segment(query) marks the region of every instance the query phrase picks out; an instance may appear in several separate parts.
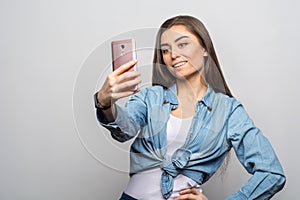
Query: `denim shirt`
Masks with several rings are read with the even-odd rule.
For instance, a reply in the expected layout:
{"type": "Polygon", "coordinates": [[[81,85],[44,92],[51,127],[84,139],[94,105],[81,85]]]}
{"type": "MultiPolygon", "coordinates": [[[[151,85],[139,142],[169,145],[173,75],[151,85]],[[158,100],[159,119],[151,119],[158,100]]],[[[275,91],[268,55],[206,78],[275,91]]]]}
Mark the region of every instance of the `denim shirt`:
{"type": "Polygon", "coordinates": [[[176,84],[168,89],[158,86],[149,87],[142,90],[131,97],[124,107],[116,105],[117,115],[115,121],[111,122],[107,121],[101,110],[96,111],[99,122],[110,131],[113,138],[121,142],[134,138],[133,142],[130,149],[130,175],[149,169],[157,167],[162,168],[163,172],[161,176],[161,188],[163,196],[167,198],[172,194],[173,184],[173,179],[180,173],[192,179],[200,185],[207,181],[217,170],[221,165],[230,149],[233,148],[239,160],[244,167],[252,176],[245,185],[241,187],[238,191],[227,198],[227,200],[236,199],[240,200],[247,199],[269,199],[277,192],[282,189],[285,183],[285,177],[280,163],[270,143],[249,117],[241,103],[235,99],[220,93],[215,93],[211,87],[208,88],[203,98],[196,103],[196,112],[194,116],[184,144],[170,156],[166,155],[167,146],[166,133],[167,123],[172,109],[176,109],[178,105],[176,84]]]}

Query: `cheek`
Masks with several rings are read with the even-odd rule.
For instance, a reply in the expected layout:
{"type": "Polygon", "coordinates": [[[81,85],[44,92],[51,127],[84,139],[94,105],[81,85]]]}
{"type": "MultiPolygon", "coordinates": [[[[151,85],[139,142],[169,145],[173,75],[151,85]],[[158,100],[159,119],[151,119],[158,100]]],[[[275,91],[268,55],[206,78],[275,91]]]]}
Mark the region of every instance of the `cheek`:
{"type": "Polygon", "coordinates": [[[163,60],[166,65],[171,65],[172,60],[170,55],[166,54],[168,55],[163,55],[162,58],[163,56],[163,60]]]}
{"type": "Polygon", "coordinates": [[[194,51],[190,53],[190,57],[192,64],[196,65],[197,66],[202,66],[204,63],[204,53],[201,51],[194,51]]]}
{"type": "Polygon", "coordinates": [[[194,48],[187,48],[183,50],[182,53],[184,55],[191,58],[194,57],[196,53],[194,48]]]}
{"type": "Polygon", "coordinates": [[[201,58],[203,54],[200,49],[193,45],[192,45],[188,48],[186,48],[181,51],[181,55],[190,59],[193,60],[201,58]]]}

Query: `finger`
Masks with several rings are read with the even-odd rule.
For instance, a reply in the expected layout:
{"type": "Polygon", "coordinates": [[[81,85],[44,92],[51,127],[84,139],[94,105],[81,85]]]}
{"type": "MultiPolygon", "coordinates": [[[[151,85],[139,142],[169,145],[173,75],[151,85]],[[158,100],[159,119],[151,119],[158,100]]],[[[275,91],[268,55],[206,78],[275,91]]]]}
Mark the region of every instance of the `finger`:
{"type": "Polygon", "coordinates": [[[127,91],[130,90],[142,82],[140,79],[133,79],[135,80],[130,80],[119,84],[114,87],[113,90],[114,93],[127,91]]]}
{"type": "Polygon", "coordinates": [[[185,189],[179,192],[182,196],[184,194],[188,194],[191,193],[196,195],[201,193],[200,192],[198,189],[194,188],[188,188],[190,189],[185,189]]]}
{"type": "Polygon", "coordinates": [[[198,188],[191,188],[191,193],[196,195],[201,194],[201,193],[198,188]]]}
{"type": "Polygon", "coordinates": [[[188,194],[192,193],[191,189],[185,189],[179,192],[180,195],[188,194]]]}
{"type": "Polygon", "coordinates": [[[116,78],[116,82],[120,83],[130,80],[135,79],[140,76],[142,75],[138,72],[136,71],[129,71],[127,72],[126,72],[122,74],[117,77],[116,78]]]}
{"type": "Polygon", "coordinates": [[[135,93],[133,92],[135,91],[124,91],[126,92],[121,92],[112,94],[112,99],[117,100],[121,98],[129,96],[135,93]]]}
{"type": "Polygon", "coordinates": [[[118,76],[129,70],[131,68],[137,63],[137,60],[133,60],[123,65],[118,68],[113,72],[114,76],[118,76]]]}
{"type": "Polygon", "coordinates": [[[196,196],[192,194],[183,194],[185,195],[181,195],[175,198],[174,200],[197,200],[197,196],[196,196]]]}
{"type": "Polygon", "coordinates": [[[206,196],[205,198],[205,196],[201,194],[196,195],[189,193],[191,194],[187,194],[181,195],[175,198],[174,200],[208,200],[206,196]]]}
{"type": "Polygon", "coordinates": [[[139,92],[140,90],[140,88],[137,88],[134,92],[134,94],[139,92]]]}

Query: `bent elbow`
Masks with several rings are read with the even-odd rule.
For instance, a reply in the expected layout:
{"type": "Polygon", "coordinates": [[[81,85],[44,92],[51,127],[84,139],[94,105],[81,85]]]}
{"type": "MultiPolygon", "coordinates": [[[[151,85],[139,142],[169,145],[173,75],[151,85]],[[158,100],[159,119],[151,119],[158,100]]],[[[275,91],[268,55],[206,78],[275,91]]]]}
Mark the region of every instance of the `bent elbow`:
{"type": "Polygon", "coordinates": [[[284,174],[277,174],[276,176],[277,180],[276,185],[278,189],[278,191],[282,190],[286,182],[286,178],[284,174]]]}

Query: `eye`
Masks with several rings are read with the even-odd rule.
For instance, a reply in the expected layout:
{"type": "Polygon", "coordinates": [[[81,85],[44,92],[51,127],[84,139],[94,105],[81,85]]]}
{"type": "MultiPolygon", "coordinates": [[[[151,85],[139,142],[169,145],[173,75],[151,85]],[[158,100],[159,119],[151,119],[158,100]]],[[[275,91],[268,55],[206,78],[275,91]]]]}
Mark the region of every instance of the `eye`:
{"type": "Polygon", "coordinates": [[[182,48],[186,46],[188,43],[179,43],[178,46],[178,48],[182,48]]]}
{"type": "Polygon", "coordinates": [[[161,52],[162,50],[162,54],[167,54],[171,51],[168,49],[162,49],[161,52]]]}

